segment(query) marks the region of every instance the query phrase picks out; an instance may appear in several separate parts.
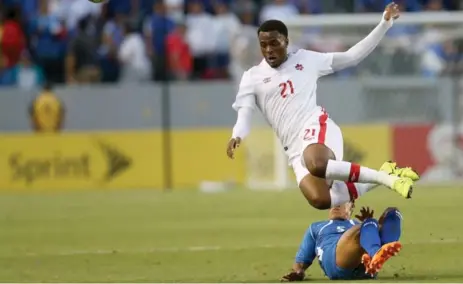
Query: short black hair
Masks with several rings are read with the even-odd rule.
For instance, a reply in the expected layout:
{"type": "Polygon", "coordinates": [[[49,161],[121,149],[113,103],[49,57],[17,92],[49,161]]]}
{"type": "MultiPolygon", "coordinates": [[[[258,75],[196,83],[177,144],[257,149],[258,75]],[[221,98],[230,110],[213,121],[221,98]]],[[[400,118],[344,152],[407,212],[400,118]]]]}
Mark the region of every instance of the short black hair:
{"type": "Polygon", "coordinates": [[[258,34],[261,32],[267,32],[276,31],[286,37],[288,37],[288,31],[287,27],[282,21],[276,20],[268,20],[264,22],[263,22],[258,29],[258,34]]]}

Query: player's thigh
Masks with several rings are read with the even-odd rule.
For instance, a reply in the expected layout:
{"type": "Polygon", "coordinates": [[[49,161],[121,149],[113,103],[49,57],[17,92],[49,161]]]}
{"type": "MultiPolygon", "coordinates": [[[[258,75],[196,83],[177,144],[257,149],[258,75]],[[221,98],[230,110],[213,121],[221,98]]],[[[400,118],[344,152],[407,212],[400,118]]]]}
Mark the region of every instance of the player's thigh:
{"type": "Polygon", "coordinates": [[[298,156],[292,159],[291,163],[294,173],[296,177],[297,184],[305,198],[309,201],[318,200],[330,200],[330,194],[329,189],[331,185],[331,182],[321,178],[316,177],[310,174],[306,167],[301,163],[301,158],[298,156]]]}
{"type": "Polygon", "coordinates": [[[336,249],[336,265],[341,268],[346,269],[354,269],[358,267],[361,263],[361,258],[364,253],[364,249],[360,246],[360,230],[361,226],[359,224],[354,226],[345,232],[341,237],[338,242],[336,249]]]}
{"type": "MultiPolygon", "coordinates": [[[[334,155],[334,159],[341,161],[343,158],[344,150],[343,143],[344,145],[343,139],[342,132],[339,126],[332,120],[328,118],[325,122],[315,121],[309,121],[305,126],[301,134],[300,138],[302,142],[302,147],[301,152],[305,152],[308,147],[312,145],[323,145],[330,149],[334,155]]],[[[303,165],[305,164],[303,155],[301,155],[303,165]]]]}

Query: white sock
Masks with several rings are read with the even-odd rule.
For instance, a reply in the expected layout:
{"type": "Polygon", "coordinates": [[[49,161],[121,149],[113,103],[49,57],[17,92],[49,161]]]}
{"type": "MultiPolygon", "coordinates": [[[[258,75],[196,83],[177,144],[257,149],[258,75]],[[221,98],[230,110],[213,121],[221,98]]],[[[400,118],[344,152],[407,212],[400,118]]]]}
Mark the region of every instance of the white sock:
{"type": "Polygon", "coordinates": [[[342,182],[342,181],[335,180],[332,185],[330,189],[331,203],[331,207],[335,207],[356,199],[367,192],[378,186],[377,184],[361,183],[342,182]]]}
{"type": "Polygon", "coordinates": [[[325,174],[325,178],[329,180],[338,180],[355,183],[357,182],[362,183],[369,183],[380,184],[392,188],[394,183],[399,177],[389,175],[383,172],[375,170],[352,163],[343,161],[329,160],[327,165],[327,169],[325,174]]]}

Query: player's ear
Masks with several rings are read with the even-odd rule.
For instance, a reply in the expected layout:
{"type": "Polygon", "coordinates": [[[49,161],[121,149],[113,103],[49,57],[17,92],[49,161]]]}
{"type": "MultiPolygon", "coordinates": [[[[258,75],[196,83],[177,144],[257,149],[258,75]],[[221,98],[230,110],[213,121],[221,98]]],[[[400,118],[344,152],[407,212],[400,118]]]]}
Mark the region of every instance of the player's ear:
{"type": "Polygon", "coordinates": [[[287,48],[289,44],[289,40],[286,36],[285,41],[285,45],[287,48]]]}

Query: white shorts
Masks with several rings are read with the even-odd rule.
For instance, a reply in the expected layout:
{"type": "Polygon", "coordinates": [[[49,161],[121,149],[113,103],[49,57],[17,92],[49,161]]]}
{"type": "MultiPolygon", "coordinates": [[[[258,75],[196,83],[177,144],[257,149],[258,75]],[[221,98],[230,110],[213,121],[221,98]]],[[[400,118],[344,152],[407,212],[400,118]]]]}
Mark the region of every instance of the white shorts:
{"type": "Polygon", "coordinates": [[[308,146],[312,144],[323,144],[333,151],[335,158],[339,161],[343,159],[343,136],[340,128],[334,121],[330,119],[327,113],[323,111],[318,115],[306,122],[301,133],[298,138],[301,146],[299,154],[291,159],[290,163],[294,171],[298,186],[301,181],[309,172],[306,167],[303,157],[303,152],[306,148],[308,146]]]}

